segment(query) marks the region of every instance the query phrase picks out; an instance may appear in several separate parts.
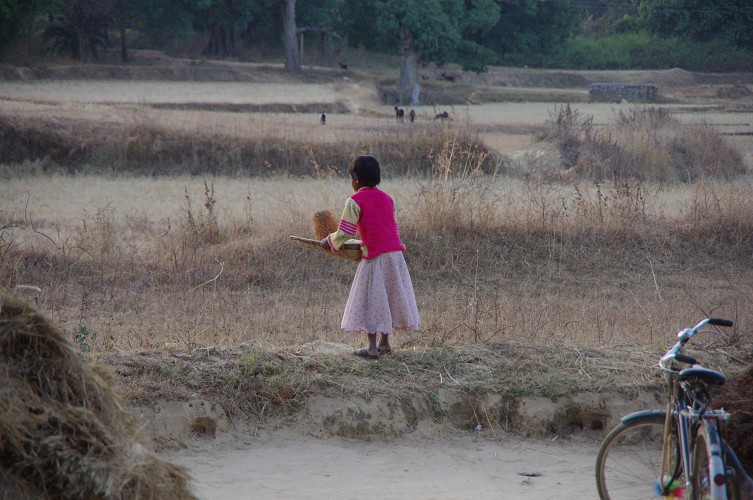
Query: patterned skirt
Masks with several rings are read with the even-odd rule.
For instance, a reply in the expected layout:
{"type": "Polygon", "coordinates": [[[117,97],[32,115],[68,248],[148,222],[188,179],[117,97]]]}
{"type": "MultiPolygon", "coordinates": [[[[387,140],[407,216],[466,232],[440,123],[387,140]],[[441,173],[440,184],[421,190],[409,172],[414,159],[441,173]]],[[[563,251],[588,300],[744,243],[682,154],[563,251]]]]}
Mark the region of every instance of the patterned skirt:
{"type": "Polygon", "coordinates": [[[340,327],[345,331],[390,334],[395,329],[419,330],[420,321],[410,275],[402,252],[397,251],[378,255],[375,259],[360,260],[351,288],[340,327]]]}

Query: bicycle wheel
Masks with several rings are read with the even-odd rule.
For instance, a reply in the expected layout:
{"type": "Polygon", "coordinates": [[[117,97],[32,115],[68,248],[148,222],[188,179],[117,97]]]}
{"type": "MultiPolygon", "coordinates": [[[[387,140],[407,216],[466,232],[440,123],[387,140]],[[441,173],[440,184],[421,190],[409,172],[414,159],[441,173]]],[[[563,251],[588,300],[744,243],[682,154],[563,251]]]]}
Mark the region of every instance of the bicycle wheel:
{"type": "Polygon", "coordinates": [[[691,463],[693,471],[692,482],[696,498],[702,500],[708,499],[727,500],[727,483],[725,466],[722,459],[721,442],[714,422],[704,420],[698,429],[694,444],[691,463]]]}
{"type": "MultiPolygon", "coordinates": [[[[663,444],[663,437],[665,422],[665,412],[652,412],[625,419],[609,433],[603,442],[598,453],[596,463],[596,475],[597,489],[601,499],[606,500],[640,499],[655,498],[658,493],[663,444]]],[[[666,487],[665,496],[674,489],[682,487],[682,477],[675,429],[673,428],[670,435],[672,451],[669,477],[665,477],[663,483],[666,487]]]]}

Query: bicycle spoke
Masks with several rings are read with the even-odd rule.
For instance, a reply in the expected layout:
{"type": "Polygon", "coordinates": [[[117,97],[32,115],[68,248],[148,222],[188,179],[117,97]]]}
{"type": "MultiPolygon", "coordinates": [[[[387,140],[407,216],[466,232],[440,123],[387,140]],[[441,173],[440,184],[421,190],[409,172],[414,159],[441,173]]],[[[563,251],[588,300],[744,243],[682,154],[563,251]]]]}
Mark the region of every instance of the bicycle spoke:
{"type": "MultiPolygon", "coordinates": [[[[636,419],[626,424],[621,424],[613,430],[603,443],[597,458],[597,486],[601,498],[618,500],[627,499],[641,499],[656,498],[659,485],[659,473],[661,466],[664,417],[652,415],[636,419]]],[[[675,447],[672,456],[671,473],[675,473],[677,466],[677,455],[675,447]]],[[[673,487],[680,487],[681,481],[676,481],[673,487]]],[[[672,480],[665,477],[665,482],[672,480]]]]}

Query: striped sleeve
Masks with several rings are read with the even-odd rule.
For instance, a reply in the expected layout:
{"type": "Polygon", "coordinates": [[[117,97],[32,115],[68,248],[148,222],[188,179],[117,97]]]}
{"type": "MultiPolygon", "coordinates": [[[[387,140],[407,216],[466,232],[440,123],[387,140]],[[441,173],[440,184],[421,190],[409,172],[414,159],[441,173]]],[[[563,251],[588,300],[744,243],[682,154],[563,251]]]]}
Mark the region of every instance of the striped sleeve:
{"type": "Polygon", "coordinates": [[[328,242],[333,251],[337,252],[347,240],[356,238],[357,227],[357,223],[360,217],[360,208],[352,198],[347,199],[338,227],[337,231],[328,235],[328,242]]]}

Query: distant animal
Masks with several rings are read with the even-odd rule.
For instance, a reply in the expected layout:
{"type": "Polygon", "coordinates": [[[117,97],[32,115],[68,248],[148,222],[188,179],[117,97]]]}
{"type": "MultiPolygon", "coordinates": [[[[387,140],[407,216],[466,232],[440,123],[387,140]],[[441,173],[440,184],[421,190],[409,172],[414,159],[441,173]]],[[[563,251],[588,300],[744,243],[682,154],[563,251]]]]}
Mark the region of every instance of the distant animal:
{"type": "Polygon", "coordinates": [[[405,113],[404,109],[400,108],[397,107],[399,106],[394,106],[394,107],[396,114],[396,119],[401,122],[404,123],[404,117],[405,113]]]}
{"type": "Polygon", "coordinates": [[[341,62],[338,62],[339,65],[341,69],[346,70],[348,69],[348,65],[341,62]]]}
{"type": "Polygon", "coordinates": [[[449,113],[446,111],[444,111],[435,115],[435,119],[439,119],[444,120],[450,119],[449,113]]]}
{"type": "Polygon", "coordinates": [[[321,115],[320,122],[321,120],[321,125],[325,125],[326,123],[326,112],[322,112],[321,115]]]}
{"type": "Polygon", "coordinates": [[[442,71],[440,75],[440,78],[447,81],[454,82],[456,78],[456,75],[442,71]]]}
{"type": "Polygon", "coordinates": [[[416,115],[415,110],[411,109],[409,113],[409,117],[410,123],[413,123],[415,120],[416,115]]]}

